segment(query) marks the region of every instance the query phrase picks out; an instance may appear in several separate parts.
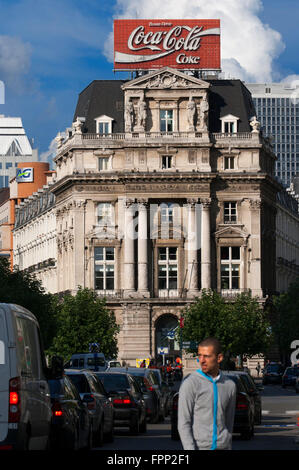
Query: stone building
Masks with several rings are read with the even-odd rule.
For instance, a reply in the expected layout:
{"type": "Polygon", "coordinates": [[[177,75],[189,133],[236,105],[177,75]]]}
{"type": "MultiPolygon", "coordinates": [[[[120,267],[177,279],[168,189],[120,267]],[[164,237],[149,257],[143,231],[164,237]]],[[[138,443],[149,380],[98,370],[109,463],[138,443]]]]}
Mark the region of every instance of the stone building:
{"type": "Polygon", "coordinates": [[[109,307],[114,310],[121,329],[119,336],[119,358],[133,364],[136,358],[157,356],[159,347],[169,347],[169,358],[179,353],[179,346],[172,336],[183,310],[204,289],[212,288],[229,297],[249,290],[262,301],[276,289],[275,266],[275,214],[276,194],[281,188],[274,176],[275,154],[260,134],[250,93],[240,80],[202,80],[167,67],[129,81],[93,81],[79,96],[73,124],[66,137],[57,136],[58,151],[55,159],[57,178],[51,189],[56,199],[57,235],[57,288],[59,292],[69,291],[75,293],[79,285],[95,289],[99,296],[105,296],[109,307]]]}

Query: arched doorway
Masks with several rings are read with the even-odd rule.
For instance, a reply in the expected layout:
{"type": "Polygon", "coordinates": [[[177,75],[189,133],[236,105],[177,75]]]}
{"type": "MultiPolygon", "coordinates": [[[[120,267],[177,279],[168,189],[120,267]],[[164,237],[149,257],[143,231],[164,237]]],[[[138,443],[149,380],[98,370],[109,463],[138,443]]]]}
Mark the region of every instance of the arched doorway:
{"type": "Polygon", "coordinates": [[[165,314],[160,317],[156,322],[155,329],[155,356],[157,361],[165,362],[165,364],[167,360],[174,362],[177,356],[180,356],[180,347],[179,342],[176,338],[176,333],[178,326],[178,320],[176,316],[169,314],[165,314]],[[168,353],[164,355],[159,355],[159,348],[168,348],[168,353]]]}

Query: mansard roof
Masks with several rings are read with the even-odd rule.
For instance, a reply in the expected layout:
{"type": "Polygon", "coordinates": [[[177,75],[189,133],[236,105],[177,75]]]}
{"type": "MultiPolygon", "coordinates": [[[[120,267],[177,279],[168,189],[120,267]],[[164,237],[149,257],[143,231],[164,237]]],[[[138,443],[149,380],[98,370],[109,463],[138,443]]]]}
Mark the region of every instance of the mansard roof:
{"type": "Polygon", "coordinates": [[[79,95],[73,121],[76,121],[77,117],[85,117],[85,127],[84,131],[90,133],[96,133],[96,124],[95,119],[101,115],[107,115],[114,119],[112,126],[112,133],[124,132],[124,92],[123,88],[129,89],[139,85],[142,89],[142,84],[164,72],[173,73],[177,76],[189,81],[190,85],[194,83],[194,88],[204,88],[208,89],[209,97],[209,132],[221,132],[221,123],[220,118],[230,114],[238,117],[238,132],[251,132],[249,121],[256,114],[250,92],[240,80],[211,80],[205,79],[204,81],[172,69],[166,68],[153,73],[144,75],[134,80],[95,80],[88,85],[79,95]]]}

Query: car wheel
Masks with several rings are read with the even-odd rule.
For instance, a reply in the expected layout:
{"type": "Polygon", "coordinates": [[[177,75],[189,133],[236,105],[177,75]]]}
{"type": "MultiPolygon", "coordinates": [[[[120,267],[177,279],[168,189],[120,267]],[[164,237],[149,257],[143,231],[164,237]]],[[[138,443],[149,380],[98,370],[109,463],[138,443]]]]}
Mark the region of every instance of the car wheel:
{"type": "Polygon", "coordinates": [[[132,419],[129,427],[130,429],[130,434],[135,435],[139,434],[140,430],[139,429],[139,419],[138,415],[135,415],[133,419],[132,419]]]}

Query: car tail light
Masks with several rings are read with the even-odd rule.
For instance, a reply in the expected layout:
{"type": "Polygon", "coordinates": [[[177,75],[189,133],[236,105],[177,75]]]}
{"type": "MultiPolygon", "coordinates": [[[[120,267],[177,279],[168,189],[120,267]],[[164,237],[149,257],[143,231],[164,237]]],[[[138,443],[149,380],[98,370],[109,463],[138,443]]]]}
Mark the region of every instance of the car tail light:
{"type": "Polygon", "coordinates": [[[9,380],[9,415],[8,422],[11,423],[16,423],[20,421],[21,411],[20,388],[20,377],[16,377],[9,380]]]}
{"type": "Polygon", "coordinates": [[[59,402],[55,402],[52,406],[52,415],[55,417],[59,417],[63,416],[63,410],[60,403],[59,402]]]}
{"type": "Polygon", "coordinates": [[[237,396],[236,409],[241,410],[243,410],[248,409],[248,403],[246,397],[243,395],[239,395],[237,396]]]}
{"type": "Polygon", "coordinates": [[[96,401],[93,395],[91,393],[90,397],[94,400],[92,401],[91,402],[87,404],[87,408],[90,410],[96,410],[96,401]]]}
{"type": "Polygon", "coordinates": [[[129,397],[126,397],[122,398],[118,398],[113,400],[113,403],[116,405],[124,405],[129,406],[127,405],[132,405],[132,402],[130,398],[129,397]]]}

